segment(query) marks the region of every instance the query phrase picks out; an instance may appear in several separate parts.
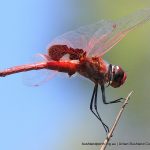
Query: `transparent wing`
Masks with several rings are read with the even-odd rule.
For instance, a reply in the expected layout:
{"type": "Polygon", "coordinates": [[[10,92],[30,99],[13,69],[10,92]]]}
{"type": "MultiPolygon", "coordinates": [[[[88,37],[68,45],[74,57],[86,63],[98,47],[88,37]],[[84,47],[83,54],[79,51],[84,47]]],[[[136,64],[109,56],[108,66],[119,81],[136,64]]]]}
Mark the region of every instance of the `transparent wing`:
{"type": "Polygon", "coordinates": [[[92,36],[91,40],[94,46],[90,52],[89,55],[96,55],[101,56],[105,54],[107,52],[121,40],[131,31],[137,27],[137,26],[141,25],[150,20],[150,9],[143,9],[133,14],[123,18],[119,20],[114,22],[112,26],[113,28],[112,32],[108,33],[106,36],[102,37],[101,36],[101,29],[97,30],[93,37],[92,36]]]}
{"type": "MultiPolygon", "coordinates": [[[[43,69],[39,70],[34,70],[27,72],[23,73],[23,82],[25,85],[32,86],[38,86],[46,82],[56,75],[57,73],[57,71],[54,71],[46,69],[43,69]]],[[[38,54],[36,55],[32,58],[31,59],[31,63],[35,63],[39,62],[46,61],[50,60],[48,56],[42,54],[38,54]]]]}
{"type": "Polygon", "coordinates": [[[123,18],[117,21],[101,20],[96,23],[89,25],[83,26],[73,31],[68,32],[54,39],[49,45],[49,47],[53,45],[58,44],[66,45],[73,48],[77,48],[85,50],[89,56],[96,55],[101,56],[105,54],[107,52],[115,45],[126,36],[128,32],[132,30],[138,26],[144,23],[150,19],[150,9],[143,9],[133,14],[123,18]]]}
{"type": "Polygon", "coordinates": [[[99,30],[100,31],[101,29],[101,32],[99,34],[100,37],[104,37],[102,36],[105,35],[111,32],[112,31],[112,27],[113,23],[112,21],[102,20],[100,20],[100,21],[93,24],[87,25],[80,27],[77,29],[73,31],[70,31],[56,38],[49,44],[48,49],[53,45],[59,44],[64,45],[66,45],[75,49],[78,48],[78,49],[82,49],[88,52],[92,49],[94,45],[92,45],[91,40],[92,36],[99,30]]]}

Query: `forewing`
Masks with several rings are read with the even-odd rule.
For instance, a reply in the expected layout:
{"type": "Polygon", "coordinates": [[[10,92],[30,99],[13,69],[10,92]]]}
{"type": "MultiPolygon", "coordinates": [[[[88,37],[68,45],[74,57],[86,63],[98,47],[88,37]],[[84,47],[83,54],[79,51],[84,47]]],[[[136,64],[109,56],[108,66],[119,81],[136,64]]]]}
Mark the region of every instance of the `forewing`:
{"type": "Polygon", "coordinates": [[[48,49],[53,45],[59,44],[62,45],[66,45],[75,49],[78,48],[78,49],[82,49],[86,51],[88,56],[102,56],[107,52],[115,45],[126,36],[128,32],[132,30],[138,26],[150,20],[150,9],[144,9],[121,19],[117,21],[103,20],[101,20],[93,24],[80,27],[77,29],[66,33],[56,38],[49,44],[48,49]]]}
{"type": "Polygon", "coordinates": [[[91,39],[93,47],[91,51],[90,50],[89,55],[93,55],[102,56],[107,52],[121,40],[126,36],[128,32],[132,31],[134,29],[138,26],[141,25],[150,20],[150,9],[143,9],[129,16],[123,18],[117,21],[113,22],[111,27],[106,27],[108,28],[108,32],[102,36],[102,33],[100,32],[103,32],[102,28],[99,28],[95,33],[91,39]]]}
{"type": "Polygon", "coordinates": [[[53,45],[59,44],[62,45],[66,45],[75,49],[78,48],[78,49],[82,49],[88,52],[93,48],[95,43],[92,43],[91,39],[95,34],[98,31],[102,31],[100,32],[99,32],[99,36],[102,37],[107,34],[111,32],[112,31],[112,27],[113,23],[111,21],[101,20],[100,21],[93,24],[87,25],[80,27],[77,29],[66,33],[56,38],[49,44],[48,49],[53,45]]]}

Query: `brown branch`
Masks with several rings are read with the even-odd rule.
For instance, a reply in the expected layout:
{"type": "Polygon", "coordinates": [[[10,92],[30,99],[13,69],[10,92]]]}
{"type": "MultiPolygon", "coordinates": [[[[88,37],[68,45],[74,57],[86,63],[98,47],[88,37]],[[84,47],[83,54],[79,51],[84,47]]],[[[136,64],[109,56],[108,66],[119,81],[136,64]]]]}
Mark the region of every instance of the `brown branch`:
{"type": "Polygon", "coordinates": [[[103,143],[103,144],[100,149],[101,150],[105,150],[107,145],[111,138],[114,131],[116,127],[123,112],[125,108],[125,107],[128,103],[128,101],[130,97],[133,92],[132,90],[125,99],[125,100],[118,114],[112,127],[106,138],[103,143]]]}

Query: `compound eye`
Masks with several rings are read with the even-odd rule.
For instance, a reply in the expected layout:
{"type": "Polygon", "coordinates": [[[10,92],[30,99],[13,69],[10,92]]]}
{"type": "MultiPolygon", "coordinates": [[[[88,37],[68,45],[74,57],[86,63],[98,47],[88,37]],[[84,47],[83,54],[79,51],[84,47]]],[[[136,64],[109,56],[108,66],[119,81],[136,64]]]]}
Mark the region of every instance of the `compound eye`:
{"type": "Polygon", "coordinates": [[[114,77],[114,79],[113,80],[117,82],[120,82],[122,79],[124,75],[124,72],[120,67],[116,66],[114,77]]]}
{"type": "Polygon", "coordinates": [[[113,70],[113,78],[111,86],[116,88],[117,87],[121,86],[125,81],[126,79],[126,74],[122,69],[121,67],[117,66],[115,66],[113,70]]]}

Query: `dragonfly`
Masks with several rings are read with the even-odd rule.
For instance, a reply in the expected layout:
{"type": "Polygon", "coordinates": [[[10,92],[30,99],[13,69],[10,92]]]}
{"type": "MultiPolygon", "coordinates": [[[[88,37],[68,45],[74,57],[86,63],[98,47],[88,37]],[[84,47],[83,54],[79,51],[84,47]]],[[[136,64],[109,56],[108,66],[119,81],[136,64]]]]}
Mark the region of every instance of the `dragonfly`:
{"type": "Polygon", "coordinates": [[[123,98],[118,99],[109,101],[106,99],[105,92],[105,88],[109,86],[114,87],[112,88],[117,88],[124,84],[128,75],[125,72],[120,66],[111,64],[105,61],[102,57],[118,43],[132,30],[150,20],[150,8],[146,8],[148,9],[143,9],[115,21],[109,20],[101,20],[95,23],[88,25],[82,26],[72,31],[67,32],[62,35],[55,38],[49,45],[47,49],[47,54],[40,54],[40,57],[44,59],[39,62],[17,66],[13,67],[0,71],[0,77],[4,77],[15,73],[31,71],[32,70],[38,70],[45,69],[49,71],[51,70],[53,71],[65,73],[70,77],[76,73],[90,80],[94,83],[94,87],[91,99],[90,106],[91,111],[102,124],[107,134],[109,132],[109,128],[103,121],[99,113],[97,106],[97,97],[99,85],[101,88],[102,96],[102,100],[104,104],[109,104],[121,102],[123,98]]]}

